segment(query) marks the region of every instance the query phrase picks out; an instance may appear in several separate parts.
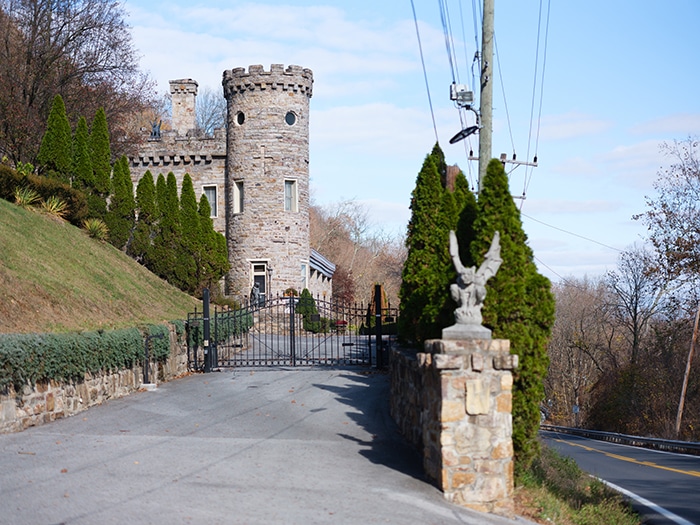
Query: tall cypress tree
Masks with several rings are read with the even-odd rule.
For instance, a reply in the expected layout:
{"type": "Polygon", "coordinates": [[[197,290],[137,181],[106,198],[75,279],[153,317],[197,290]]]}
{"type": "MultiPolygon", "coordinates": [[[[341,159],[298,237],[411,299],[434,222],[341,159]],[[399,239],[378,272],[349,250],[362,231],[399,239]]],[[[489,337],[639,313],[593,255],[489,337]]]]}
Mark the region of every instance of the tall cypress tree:
{"type": "Polygon", "coordinates": [[[212,289],[215,283],[225,275],[229,271],[230,267],[228,256],[228,249],[225,236],[215,230],[211,216],[211,209],[205,194],[200,197],[198,213],[200,221],[200,228],[203,238],[203,244],[201,248],[201,262],[198,268],[199,288],[206,287],[212,289]]]}
{"type": "Polygon", "coordinates": [[[449,293],[445,275],[449,270],[445,263],[449,259],[447,222],[443,214],[445,206],[444,188],[441,182],[440,167],[444,165],[444,157],[437,143],[431,154],[427,156],[417,178],[410,206],[412,213],[406,239],[407,255],[402,274],[402,283],[399,294],[400,304],[399,330],[402,338],[415,344],[420,344],[427,339],[440,336],[441,330],[437,320],[444,307],[445,296],[449,293]]]}
{"type": "Polygon", "coordinates": [[[548,367],[547,342],[554,320],[555,305],[549,280],[537,272],[532,251],[528,246],[518,210],[510,194],[507,177],[501,163],[496,158],[489,163],[477,204],[477,214],[474,224],[475,238],[471,245],[472,255],[477,265],[482,262],[496,231],[500,232],[502,264],[498,272],[488,283],[488,294],[482,312],[485,325],[493,330],[493,336],[510,340],[512,353],[519,355],[519,366],[514,375],[513,404],[513,438],[516,460],[516,471],[521,472],[527,469],[538,451],[539,405],[544,397],[543,379],[548,367]]]}
{"type": "Polygon", "coordinates": [[[156,186],[156,205],[158,217],[158,226],[152,249],[152,271],[175,286],[184,289],[185,284],[182,278],[183,272],[180,266],[182,257],[181,231],[179,205],[176,180],[174,175],[171,171],[166,178],[159,174],[156,186]]]}
{"type": "Polygon", "coordinates": [[[111,158],[110,139],[106,116],[105,112],[103,108],[99,108],[96,112],[92,123],[90,137],[90,150],[92,161],[94,176],[94,184],[95,194],[100,197],[105,201],[105,205],[104,209],[106,210],[106,201],[110,191],[111,158]]]}
{"type": "Polygon", "coordinates": [[[153,238],[155,234],[156,209],[155,192],[155,186],[152,175],[150,171],[147,171],[139,181],[136,190],[136,200],[137,220],[132,239],[127,248],[127,253],[136,260],[145,266],[150,267],[150,252],[153,238]]]}
{"type": "Polygon", "coordinates": [[[198,212],[198,205],[192,181],[189,174],[185,174],[183,180],[180,199],[180,216],[182,236],[182,252],[181,256],[182,272],[185,290],[190,293],[195,292],[199,284],[197,276],[197,267],[201,265],[203,238],[200,226],[200,218],[198,212]]]}
{"type": "Polygon", "coordinates": [[[84,191],[89,194],[92,190],[94,186],[94,178],[91,158],[89,146],[89,132],[87,122],[85,117],[81,116],[76,127],[75,133],[73,137],[72,158],[73,187],[84,191]]]}
{"type": "Polygon", "coordinates": [[[133,185],[126,156],[122,156],[115,164],[113,171],[112,182],[112,192],[108,211],[105,217],[105,220],[110,232],[109,242],[119,249],[124,249],[131,235],[135,222],[135,209],[136,207],[133,190],[133,185]]]}
{"type": "Polygon", "coordinates": [[[455,198],[458,210],[460,210],[456,228],[456,233],[458,241],[460,257],[462,264],[466,267],[470,267],[474,265],[470,247],[475,236],[474,229],[474,224],[477,212],[477,202],[476,197],[469,188],[468,183],[462,172],[460,172],[457,177],[455,184],[455,198]]]}
{"type": "Polygon", "coordinates": [[[40,172],[66,183],[70,183],[70,176],[72,165],[72,131],[66,113],[64,101],[60,95],[55,95],[48,118],[46,131],[42,139],[37,159],[40,172]]]}

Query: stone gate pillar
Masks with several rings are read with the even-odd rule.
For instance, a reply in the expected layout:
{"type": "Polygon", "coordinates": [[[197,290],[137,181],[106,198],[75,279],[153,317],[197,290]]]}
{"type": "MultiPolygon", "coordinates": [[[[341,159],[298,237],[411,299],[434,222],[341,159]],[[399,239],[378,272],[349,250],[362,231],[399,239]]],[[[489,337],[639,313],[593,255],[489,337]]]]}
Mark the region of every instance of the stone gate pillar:
{"type": "Polygon", "coordinates": [[[513,488],[512,401],[513,369],[517,366],[518,356],[509,354],[509,340],[489,339],[467,339],[461,340],[441,339],[425,341],[425,353],[417,355],[426,372],[423,381],[423,425],[424,465],[426,473],[452,502],[480,511],[508,515],[513,515],[513,488]]]}

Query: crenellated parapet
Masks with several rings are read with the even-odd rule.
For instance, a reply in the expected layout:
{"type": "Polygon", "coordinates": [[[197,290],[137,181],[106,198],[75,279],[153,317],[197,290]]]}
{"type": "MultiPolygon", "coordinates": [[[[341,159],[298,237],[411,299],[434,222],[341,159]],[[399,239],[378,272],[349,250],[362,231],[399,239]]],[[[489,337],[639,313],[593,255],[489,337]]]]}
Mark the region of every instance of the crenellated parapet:
{"type": "Polygon", "coordinates": [[[128,157],[132,181],[135,188],[146,171],[150,171],[155,180],[161,174],[166,177],[171,171],[174,175],[179,188],[181,188],[185,174],[190,174],[197,197],[205,193],[212,199],[210,203],[215,229],[222,233],[226,231],[225,216],[225,167],[227,154],[225,129],[216,129],[213,136],[199,136],[192,134],[186,136],[178,135],[176,130],[165,130],[158,139],[144,139],[138,151],[128,157]]]}
{"type": "Polygon", "coordinates": [[[224,71],[222,84],[223,84],[225,97],[229,98],[232,94],[258,90],[264,91],[268,90],[291,91],[304,94],[311,99],[313,88],[313,70],[292,64],[286,68],[281,64],[272,64],[270,70],[266,72],[262,65],[251,65],[248,69],[241,67],[224,71]]]}
{"type": "Polygon", "coordinates": [[[198,82],[192,79],[181,79],[173,80],[169,81],[170,91],[171,95],[174,94],[186,94],[197,95],[198,87],[198,82]]]}

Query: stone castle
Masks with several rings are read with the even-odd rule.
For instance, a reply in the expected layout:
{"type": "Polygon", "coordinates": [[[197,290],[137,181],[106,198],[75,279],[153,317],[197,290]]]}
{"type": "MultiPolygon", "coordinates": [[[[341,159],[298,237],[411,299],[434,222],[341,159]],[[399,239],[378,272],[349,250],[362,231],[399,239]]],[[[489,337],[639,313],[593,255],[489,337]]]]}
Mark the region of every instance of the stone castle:
{"type": "Polygon", "coordinates": [[[185,174],[190,174],[197,195],[205,194],[210,202],[215,229],[226,236],[231,269],[225,280],[225,294],[239,298],[247,297],[255,284],[263,296],[273,297],[292,288],[299,291],[306,287],[314,294],[330,299],[332,278],[336,266],[310,247],[309,222],[309,106],[313,85],[313,74],[310,69],[273,64],[268,72],[259,64],[223,72],[223,90],[227,103],[226,130],[217,129],[210,138],[197,133],[195,106],[198,84],[192,79],[170,80],[172,103],[172,130],[160,132],[159,126],[154,125],[149,138],[130,159],[131,176],[135,186],[148,169],[153,176],[173,172],[180,188],[185,174]]]}

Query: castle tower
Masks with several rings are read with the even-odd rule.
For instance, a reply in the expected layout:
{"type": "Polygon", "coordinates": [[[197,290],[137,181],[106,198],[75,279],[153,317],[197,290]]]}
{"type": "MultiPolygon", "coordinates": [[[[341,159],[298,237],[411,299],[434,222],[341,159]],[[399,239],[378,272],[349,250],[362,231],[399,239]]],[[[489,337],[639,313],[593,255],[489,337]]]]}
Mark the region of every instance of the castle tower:
{"type": "Polygon", "coordinates": [[[309,230],[309,102],[312,95],[313,75],[311,69],[273,64],[269,72],[259,65],[224,71],[222,82],[227,103],[227,115],[226,208],[228,249],[231,268],[227,281],[227,294],[247,297],[255,283],[266,297],[273,297],[291,287],[299,291],[308,286],[310,249],[309,230]]]}
{"type": "Polygon", "coordinates": [[[198,84],[195,80],[189,79],[180,79],[169,81],[172,104],[172,128],[179,135],[184,136],[190,131],[196,129],[196,114],[195,109],[198,84]]]}

